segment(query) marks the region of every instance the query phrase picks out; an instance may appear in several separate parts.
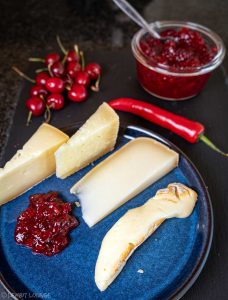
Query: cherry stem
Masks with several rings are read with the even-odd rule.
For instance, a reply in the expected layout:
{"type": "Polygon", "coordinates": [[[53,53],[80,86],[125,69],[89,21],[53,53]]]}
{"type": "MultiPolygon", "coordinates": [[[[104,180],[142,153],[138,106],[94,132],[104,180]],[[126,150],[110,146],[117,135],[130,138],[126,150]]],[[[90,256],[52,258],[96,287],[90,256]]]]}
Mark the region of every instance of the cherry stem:
{"type": "Polygon", "coordinates": [[[45,71],[47,71],[49,69],[45,67],[46,68],[41,68],[36,70],[35,73],[39,73],[45,71]]]}
{"type": "Polygon", "coordinates": [[[44,64],[45,60],[41,58],[29,58],[28,61],[33,62],[43,62],[44,64]]]}
{"type": "Polygon", "coordinates": [[[51,118],[51,111],[48,105],[46,105],[46,109],[44,117],[45,117],[45,122],[48,123],[50,122],[51,118]]]}
{"type": "Polygon", "coordinates": [[[85,66],[85,60],[83,51],[78,52],[80,53],[81,63],[82,70],[84,70],[85,66]]]}
{"type": "Polygon", "coordinates": [[[27,119],[26,126],[30,126],[29,125],[31,121],[32,115],[32,111],[29,111],[29,113],[27,119]]]}
{"type": "Polygon", "coordinates": [[[98,92],[99,90],[100,80],[101,76],[99,75],[94,85],[92,87],[91,85],[91,90],[95,92],[98,92]]]}
{"type": "Polygon", "coordinates": [[[65,54],[66,56],[67,52],[62,43],[59,36],[57,34],[56,39],[58,44],[60,48],[63,53],[64,54],[65,54]]]}
{"type": "Polygon", "coordinates": [[[27,80],[33,83],[35,83],[35,80],[31,78],[19,70],[16,66],[12,66],[12,68],[18,75],[27,80]]]}
{"type": "Polygon", "coordinates": [[[224,156],[228,157],[228,153],[226,153],[221,150],[213,143],[204,135],[201,135],[199,138],[199,140],[203,142],[213,150],[219,153],[224,156]]]}
{"type": "Polygon", "coordinates": [[[79,56],[79,48],[77,44],[75,46],[74,44],[74,49],[77,55],[78,58],[79,56]]]}
{"type": "Polygon", "coordinates": [[[53,77],[54,77],[53,72],[52,74],[51,68],[52,64],[49,64],[48,67],[48,71],[50,76],[53,77]]]}
{"type": "Polygon", "coordinates": [[[64,57],[62,61],[63,66],[64,65],[66,61],[68,53],[70,52],[68,50],[67,52],[64,56],[64,57]]]}

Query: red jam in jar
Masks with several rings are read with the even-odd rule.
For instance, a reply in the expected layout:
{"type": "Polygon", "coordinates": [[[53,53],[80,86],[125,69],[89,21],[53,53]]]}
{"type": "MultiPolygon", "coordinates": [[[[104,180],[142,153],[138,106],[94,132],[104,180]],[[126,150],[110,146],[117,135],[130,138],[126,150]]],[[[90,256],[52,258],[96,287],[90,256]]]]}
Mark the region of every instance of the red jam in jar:
{"type": "Polygon", "coordinates": [[[32,248],[32,252],[43,254],[47,256],[51,256],[58,253],[68,245],[68,234],[71,230],[79,225],[79,223],[75,217],[70,214],[72,208],[70,203],[64,203],[57,192],[50,192],[46,194],[37,194],[30,196],[30,203],[27,209],[21,213],[21,214],[17,219],[17,223],[15,231],[15,241],[19,244],[32,248]]]}
{"type": "Polygon", "coordinates": [[[196,95],[201,91],[211,74],[211,71],[220,64],[225,54],[225,50],[221,39],[211,31],[212,38],[211,39],[206,35],[207,31],[210,33],[209,29],[199,25],[195,24],[195,28],[202,27],[202,32],[183,26],[166,28],[169,26],[160,27],[160,35],[165,39],[157,39],[146,33],[141,30],[134,37],[132,43],[132,47],[137,63],[137,70],[139,82],[146,91],[160,98],[170,100],[182,100],[190,98],[196,95]]]}

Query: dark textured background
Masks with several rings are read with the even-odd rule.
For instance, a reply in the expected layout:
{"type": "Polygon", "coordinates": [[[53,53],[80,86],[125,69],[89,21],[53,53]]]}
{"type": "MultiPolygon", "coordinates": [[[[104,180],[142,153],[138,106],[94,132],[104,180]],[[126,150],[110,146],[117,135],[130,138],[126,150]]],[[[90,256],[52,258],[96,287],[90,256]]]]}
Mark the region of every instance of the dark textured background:
{"type": "MultiPolygon", "coordinates": [[[[0,132],[0,160],[1,160],[8,137],[18,99],[17,95],[21,83],[17,75],[10,69],[14,63],[21,69],[26,71],[29,67],[27,57],[36,56],[40,53],[48,52],[56,48],[55,35],[59,34],[67,47],[77,42],[86,51],[98,53],[106,49],[114,50],[116,58],[116,49],[129,46],[130,39],[138,27],[133,24],[115,8],[111,1],[85,1],[74,0],[41,1],[28,0],[24,1],[0,0],[0,132]]],[[[190,145],[175,136],[146,122],[142,122],[137,118],[130,116],[126,119],[122,117],[122,122],[140,124],[157,131],[176,143],[193,161],[197,166],[205,179],[212,197],[215,215],[215,233],[211,253],[205,268],[194,286],[183,299],[227,299],[228,291],[227,277],[228,263],[227,243],[228,233],[227,213],[228,209],[227,198],[228,186],[227,188],[228,165],[226,160],[207,149],[202,144],[190,145]]],[[[228,99],[228,80],[226,74],[228,66],[227,56],[223,65],[210,80],[205,91],[196,99],[176,104],[152,99],[154,103],[171,110],[201,121],[207,126],[207,134],[221,146],[228,149],[227,129],[228,99]]],[[[223,37],[226,47],[228,47],[228,32],[226,24],[228,17],[228,1],[184,0],[156,0],[154,1],[131,1],[144,15],[150,21],[156,20],[173,19],[194,21],[210,27],[223,37]]],[[[121,86],[118,82],[118,73],[113,79],[109,86],[116,92],[109,96],[121,96],[121,86]],[[114,86],[118,84],[118,89],[114,86]]],[[[107,72],[112,61],[112,52],[106,52],[105,65],[107,72]]],[[[130,96],[140,96],[141,92],[136,88],[130,96]]],[[[89,102],[85,106],[84,115],[90,115],[90,108],[87,109],[89,102]]],[[[0,292],[0,299],[7,299],[6,295],[0,292]]],[[[147,100],[151,99],[146,93],[142,96],[147,100]]],[[[99,101],[107,99],[99,99],[99,93],[95,98],[99,101]]],[[[129,54],[122,58],[125,62],[129,54]]],[[[20,140],[20,133],[17,138],[20,140]]]]}
{"type": "MultiPolygon", "coordinates": [[[[5,1],[1,0],[0,3],[0,141],[1,139],[0,159],[6,142],[16,105],[15,101],[20,79],[10,68],[14,63],[24,71],[28,66],[27,58],[36,55],[44,50],[52,50],[56,45],[55,38],[56,34],[59,34],[67,46],[77,43],[85,49],[114,48],[128,45],[134,32],[137,30],[137,27],[115,7],[111,0],[58,0],[52,1],[38,0],[28,0],[18,1],[9,0],[5,1]]],[[[198,22],[211,28],[223,37],[225,44],[228,45],[228,32],[227,28],[228,8],[228,1],[224,0],[156,0],[152,1],[140,0],[135,0],[131,1],[144,15],[149,21],[169,19],[188,20],[198,22]]],[[[228,65],[228,57],[225,61],[226,68],[228,65]]]]}

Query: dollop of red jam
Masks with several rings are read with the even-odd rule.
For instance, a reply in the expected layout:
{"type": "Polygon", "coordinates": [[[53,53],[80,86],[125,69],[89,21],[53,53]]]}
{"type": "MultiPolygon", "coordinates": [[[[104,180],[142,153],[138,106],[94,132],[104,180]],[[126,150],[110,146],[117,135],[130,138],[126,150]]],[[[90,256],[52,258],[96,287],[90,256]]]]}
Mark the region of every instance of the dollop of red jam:
{"type": "Polygon", "coordinates": [[[72,229],[77,227],[79,223],[75,217],[71,215],[72,207],[70,203],[64,203],[57,192],[51,192],[44,194],[35,194],[29,197],[30,203],[27,209],[21,213],[17,219],[17,223],[15,231],[15,241],[19,244],[24,245],[31,248],[33,252],[43,254],[47,256],[51,256],[58,253],[66,247],[69,243],[68,234],[72,229]]]}
{"type": "Polygon", "coordinates": [[[203,88],[211,74],[211,70],[198,75],[197,71],[205,65],[209,63],[213,59],[217,52],[217,48],[209,44],[199,32],[184,27],[177,30],[171,29],[160,32],[163,37],[172,37],[171,39],[161,40],[154,38],[147,34],[141,37],[138,47],[146,61],[146,65],[137,58],[137,72],[139,81],[143,88],[150,93],[162,99],[175,100],[181,100],[190,98],[198,94],[203,88]],[[153,67],[159,67],[161,71],[153,69],[153,67]]]}
{"type": "Polygon", "coordinates": [[[171,69],[177,71],[185,69],[199,67],[209,63],[213,58],[217,52],[216,47],[211,47],[199,32],[184,27],[176,31],[173,29],[165,30],[160,33],[162,37],[167,38],[166,40],[162,40],[154,38],[151,35],[147,34],[142,38],[140,42],[140,46],[141,50],[151,63],[159,63],[173,68],[171,69]]]}

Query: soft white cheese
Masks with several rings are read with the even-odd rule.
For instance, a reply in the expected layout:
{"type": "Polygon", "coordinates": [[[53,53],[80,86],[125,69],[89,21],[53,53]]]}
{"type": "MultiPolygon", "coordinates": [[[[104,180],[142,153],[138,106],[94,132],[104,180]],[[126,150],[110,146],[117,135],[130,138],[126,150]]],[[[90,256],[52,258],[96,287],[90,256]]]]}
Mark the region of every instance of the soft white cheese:
{"type": "Polygon", "coordinates": [[[179,154],[151,138],[138,138],[131,141],[107,158],[88,173],[78,182],[71,188],[71,193],[76,194],[80,201],[84,220],[91,227],[123,204],[176,167],[178,163],[179,154]]]}
{"type": "Polygon", "coordinates": [[[18,150],[11,160],[7,162],[4,168],[0,168],[0,205],[5,203],[11,200],[46,178],[55,172],[55,163],[54,152],[64,143],[70,138],[61,131],[54,127],[45,123],[44,122],[22,148],[21,150],[18,150]]]}
{"type": "Polygon", "coordinates": [[[57,150],[55,154],[56,162],[56,176],[63,179],[81,169],[87,165],[91,163],[103,155],[107,153],[113,149],[116,142],[119,126],[119,117],[111,107],[107,104],[103,103],[98,109],[86,122],[68,141],[67,143],[63,145],[57,150]]]}

